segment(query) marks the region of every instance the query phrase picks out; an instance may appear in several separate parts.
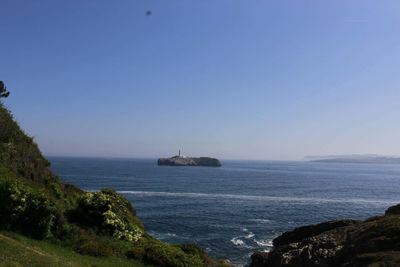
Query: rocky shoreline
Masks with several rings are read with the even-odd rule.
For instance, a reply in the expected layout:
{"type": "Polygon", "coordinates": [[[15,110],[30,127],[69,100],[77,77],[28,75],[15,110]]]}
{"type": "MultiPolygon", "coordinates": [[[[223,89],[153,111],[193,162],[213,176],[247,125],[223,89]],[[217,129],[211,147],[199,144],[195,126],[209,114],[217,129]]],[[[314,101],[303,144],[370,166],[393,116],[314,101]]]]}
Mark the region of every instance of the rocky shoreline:
{"type": "Polygon", "coordinates": [[[388,266],[400,266],[400,204],[388,209],[383,216],[372,217],[364,221],[350,220],[342,220],[326,222],[319,224],[300,227],[284,233],[273,240],[273,249],[269,252],[257,252],[252,255],[250,267],[335,267],[388,266]]]}

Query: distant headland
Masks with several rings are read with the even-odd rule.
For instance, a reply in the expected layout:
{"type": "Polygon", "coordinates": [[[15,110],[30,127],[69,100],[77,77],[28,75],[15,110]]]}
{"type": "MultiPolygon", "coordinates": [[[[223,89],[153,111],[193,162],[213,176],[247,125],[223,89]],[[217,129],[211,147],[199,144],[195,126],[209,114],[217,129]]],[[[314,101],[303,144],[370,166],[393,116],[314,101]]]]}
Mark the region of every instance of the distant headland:
{"type": "Polygon", "coordinates": [[[400,164],[400,157],[390,156],[383,156],[372,154],[367,154],[365,155],[339,155],[333,156],[335,155],[329,156],[310,156],[306,157],[306,159],[313,162],[336,163],[359,163],[382,164],[400,164]]]}
{"type": "Polygon", "coordinates": [[[158,165],[177,166],[198,166],[215,167],[219,167],[221,166],[221,162],[217,159],[209,157],[187,157],[183,155],[181,155],[181,151],[179,149],[179,154],[175,156],[168,158],[159,158],[158,161],[158,165]]]}

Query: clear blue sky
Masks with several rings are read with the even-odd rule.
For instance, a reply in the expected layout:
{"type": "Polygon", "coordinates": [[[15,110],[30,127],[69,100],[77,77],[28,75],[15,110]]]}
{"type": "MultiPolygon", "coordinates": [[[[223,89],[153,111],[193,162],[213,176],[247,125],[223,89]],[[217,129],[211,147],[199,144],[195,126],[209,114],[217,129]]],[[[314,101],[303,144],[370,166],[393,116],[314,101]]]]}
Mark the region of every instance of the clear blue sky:
{"type": "Polygon", "coordinates": [[[400,1],[340,0],[325,1],[209,0],[126,0],[112,1],[98,0],[78,1],[44,0],[36,1],[2,0],[0,6],[1,13],[0,22],[0,79],[5,81],[12,94],[5,102],[26,131],[32,135],[47,155],[131,157],[155,157],[175,154],[180,147],[188,155],[208,155],[226,159],[301,159],[306,155],[369,153],[400,155],[400,1]],[[152,16],[146,16],[147,9],[152,11],[152,16]]]}

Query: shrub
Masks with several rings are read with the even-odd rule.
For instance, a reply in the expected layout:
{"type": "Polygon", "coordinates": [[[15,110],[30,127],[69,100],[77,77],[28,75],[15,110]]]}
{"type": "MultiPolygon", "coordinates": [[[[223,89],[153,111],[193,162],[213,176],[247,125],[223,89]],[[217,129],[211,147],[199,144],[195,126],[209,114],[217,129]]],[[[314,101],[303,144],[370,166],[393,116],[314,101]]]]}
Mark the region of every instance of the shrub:
{"type": "Polygon", "coordinates": [[[94,256],[99,257],[104,256],[108,256],[112,255],[113,251],[111,247],[106,244],[94,240],[90,240],[88,241],[82,242],[82,243],[77,249],[77,250],[80,254],[94,256]]]}
{"type": "Polygon", "coordinates": [[[112,190],[107,189],[99,192],[88,192],[82,195],[78,202],[78,207],[70,212],[70,218],[81,225],[92,228],[99,233],[110,235],[118,239],[132,241],[138,241],[143,234],[140,224],[139,226],[134,215],[135,213],[129,202],[119,194],[112,190]]]}
{"type": "Polygon", "coordinates": [[[204,266],[202,260],[198,257],[184,253],[180,248],[170,245],[165,244],[161,244],[150,247],[146,250],[146,259],[148,262],[157,266],[170,267],[187,267],[204,266]]]}
{"type": "Polygon", "coordinates": [[[145,258],[146,252],[144,248],[142,247],[134,247],[127,251],[126,256],[129,258],[140,260],[143,260],[145,258]]]}
{"type": "Polygon", "coordinates": [[[186,252],[185,253],[193,255],[206,256],[206,254],[201,248],[196,245],[192,244],[178,244],[180,245],[175,245],[183,250],[182,251],[186,252]]]}
{"type": "Polygon", "coordinates": [[[0,207],[0,227],[8,229],[18,230],[26,234],[36,238],[45,238],[51,236],[51,231],[56,215],[56,210],[54,205],[45,195],[40,192],[37,192],[17,181],[0,181],[0,203],[3,203],[0,207]]]}
{"type": "Polygon", "coordinates": [[[59,199],[62,198],[63,194],[62,188],[61,184],[54,182],[50,182],[48,186],[51,192],[52,192],[55,197],[59,199]]]}

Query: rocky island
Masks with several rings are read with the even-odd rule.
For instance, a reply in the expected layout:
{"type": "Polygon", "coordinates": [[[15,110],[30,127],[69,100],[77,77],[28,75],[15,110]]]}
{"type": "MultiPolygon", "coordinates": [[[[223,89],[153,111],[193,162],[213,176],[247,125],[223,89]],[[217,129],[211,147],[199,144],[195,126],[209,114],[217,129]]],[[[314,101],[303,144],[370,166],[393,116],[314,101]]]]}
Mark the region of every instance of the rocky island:
{"type": "Polygon", "coordinates": [[[174,156],[176,157],[166,158],[162,158],[158,159],[158,165],[179,166],[199,166],[216,167],[220,167],[221,165],[220,161],[218,159],[207,157],[197,157],[199,158],[191,157],[187,157],[183,158],[174,156]]]}
{"type": "Polygon", "coordinates": [[[209,157],[190,157],[182,156],[180,152],[179,150],[179,155],[168,158],[159,158],[158,161],[158,165],[177,166],[197,166],[216,167],[220,167],[221,165],[220,161],[217,159],[209,157]]]}
{"type": "Polygon", "coordinates": [[[295,229],[284,233],[273,240],[273,249],[269,252],[257,252],[252,255],[250,267],[329,267],[396,266],[400,266],[400,203],[399,205],[390,207],[383,216],[372,217],[364,221],[350,220],[342,220],[326,222],[314,225],[304,226],[295,229]]]}

